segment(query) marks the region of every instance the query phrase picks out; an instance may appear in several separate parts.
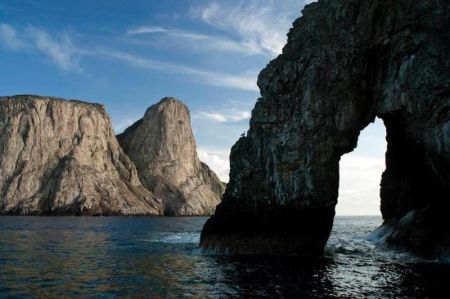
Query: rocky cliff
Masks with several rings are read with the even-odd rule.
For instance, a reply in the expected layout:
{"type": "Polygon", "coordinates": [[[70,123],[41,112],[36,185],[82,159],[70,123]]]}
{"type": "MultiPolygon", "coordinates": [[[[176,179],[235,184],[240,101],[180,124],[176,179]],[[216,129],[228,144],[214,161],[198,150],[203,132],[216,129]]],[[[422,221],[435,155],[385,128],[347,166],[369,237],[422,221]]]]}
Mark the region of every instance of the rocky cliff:
{"type": "Polygon", "coordinates": [[[15,96],[13,97],[0,97],[0,214],[108,215],[158,215],[161,208],[153,195],[141,185],[136,169],[133,164],[121,149],[115,137],[110,120],[101,105],[48,97],[28,96],[15,96]]]}
{"type": "Polygon", "coordinates": [[[259,75],[258,82],[262,96],[257,102],[253,111],[247,136],[240,139],[232,148],[230,181],[222,201],[203,229],[201,243],[202,248],[222,252],[243,253],[302,254],[321,254],[331,229],[338,195],[340,157],[356,148],[359,132],[377,116],[383,119],[387,132],[386,170],[383,175],[381,186],[381,208],[387,231],[386,242],[407,248],[424,255],[444,255],[450,252],[450,2],[446,0],[427,1],[337,0],[323,0],[307,6],[288,34],[288,42],[281,55],[271,62],[259,75]]]}
{"type": "Polygon", "coordinates": [[[192,130],[189,110],[182,102],[173,98],[164,98],[158,103],[150,107],[146,112],[143,118],[127,129],[117,137],[125,152],[136,165],[141,181],[149,190],[153,191],[158,199],[163,203],[165,215],[211,215],[219,202],[224,188],[217,176],[210,170],[208,166],[200,161],[197,155],[196,145],[192,130]]]}

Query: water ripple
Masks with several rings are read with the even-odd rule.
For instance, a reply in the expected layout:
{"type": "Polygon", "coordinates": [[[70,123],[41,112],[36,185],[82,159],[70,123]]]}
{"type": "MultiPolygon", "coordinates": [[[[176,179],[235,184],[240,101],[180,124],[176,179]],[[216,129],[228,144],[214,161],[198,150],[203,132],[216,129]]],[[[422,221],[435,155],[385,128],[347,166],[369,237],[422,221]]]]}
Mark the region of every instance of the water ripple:
{"type": "Polygon", "coordinates": [[[402,252],[387,250],[376,245],[370,237],[370,233],[380,224],[381,219],[376,217],[337,217],[327,248],[327,256],[321,259],[307,260],[292,257],[286,258],[214,256],[200,255],[197,247],[201,228],[207,218],[91,217],[0,217],[0,298],[7,297],[27,298],[96,297],[105,298],[128,297],[177,298],[348,298],[450,298],[450,293],[447,287],[450,275],[450,265],[422,260],[402,252]]]}

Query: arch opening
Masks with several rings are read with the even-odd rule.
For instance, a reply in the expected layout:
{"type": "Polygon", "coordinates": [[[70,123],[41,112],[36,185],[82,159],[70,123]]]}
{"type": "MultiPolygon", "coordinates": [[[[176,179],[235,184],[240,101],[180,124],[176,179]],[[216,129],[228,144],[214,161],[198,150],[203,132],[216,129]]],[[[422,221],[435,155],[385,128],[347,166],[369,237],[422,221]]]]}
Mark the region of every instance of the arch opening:
{"type": "Polygon", "coordinates": [[[339,191],[338,202],[336,206],[336,216],[381,216],[380,203],[380,184],[383,173],[385,169],[385,156],[387,148],[386,135],[386,129],[381,119],[376,118],[375,122],[370,124],[359,133],[357,146],[353,151],[342,156],[339,163],[339,191]]]}

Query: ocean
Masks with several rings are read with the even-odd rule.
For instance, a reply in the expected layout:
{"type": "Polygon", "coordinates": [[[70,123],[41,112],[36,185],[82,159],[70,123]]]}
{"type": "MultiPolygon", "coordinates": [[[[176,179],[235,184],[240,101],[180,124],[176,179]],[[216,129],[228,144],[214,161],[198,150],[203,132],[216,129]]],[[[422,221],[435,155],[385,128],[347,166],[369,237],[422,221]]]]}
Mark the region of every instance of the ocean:
{"type": "Polygon", "coordinates": [[[379,247],[372,233],[381,223],[381,217],[336,217],[332,234],[327,246],[325,257],[317,259],[242,256],[238,257],[201,254],[197,247],[201,229],[207,217],[32,217],[2,216],[0,220],[0,298],[54,298],[71,297],[120,298],[124,297],[147,298],[450,298],[450,263],[422,259],[403,252],[379,247]]]}

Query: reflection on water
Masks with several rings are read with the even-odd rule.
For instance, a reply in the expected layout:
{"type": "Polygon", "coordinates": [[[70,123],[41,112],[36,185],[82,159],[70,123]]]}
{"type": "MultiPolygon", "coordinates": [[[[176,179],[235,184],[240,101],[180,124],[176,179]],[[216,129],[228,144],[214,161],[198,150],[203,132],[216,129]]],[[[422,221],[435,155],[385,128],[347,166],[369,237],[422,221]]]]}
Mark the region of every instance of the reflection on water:
{"type": "Polygon", "coordinates": [[[328,247],[327,257],[315,260],[304,260],[292,258],[205,256],[198,254],[197,246],[200,230],[206,218],[51,217],[0,217],[0,297],[85,297],[90,296],[109,297],[198,298],[235,297],[251,298],[272,297],[358,298],[365,297],[388,298],[418,298],[450,296],[446,286],[450,277],[450,265],[418,260],[403,253],[378,249],[363,238],[379,224],[380,219],[375,217],[338,217],[328,247]]]}

